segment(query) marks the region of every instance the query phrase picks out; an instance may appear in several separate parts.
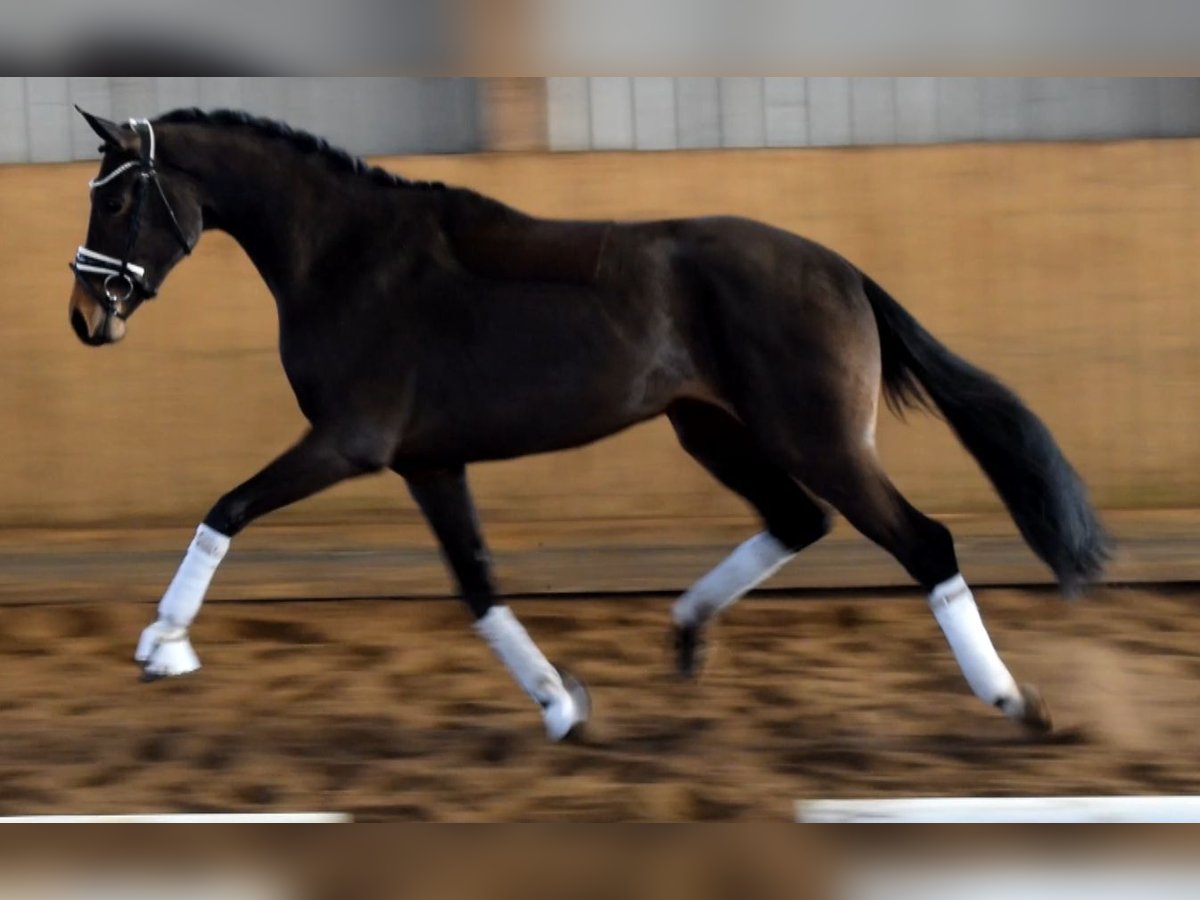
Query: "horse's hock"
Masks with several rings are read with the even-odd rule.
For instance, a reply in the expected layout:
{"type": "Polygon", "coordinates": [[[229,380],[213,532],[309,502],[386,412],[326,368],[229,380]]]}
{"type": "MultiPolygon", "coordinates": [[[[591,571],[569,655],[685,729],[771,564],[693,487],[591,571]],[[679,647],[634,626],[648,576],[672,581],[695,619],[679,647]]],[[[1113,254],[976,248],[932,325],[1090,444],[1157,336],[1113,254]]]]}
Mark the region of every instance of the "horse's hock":
{"type": "MultiPolygon", "coordinates": [[[[1200,379],[1195,298],[1200,292],[1192,229],[1200,211],[1200,141],[1155,141],[1080,145],[981,146],[620,155],[500,155],[386,160],[405,174],[473,187],[537,214],[566,217],[653,217],[730,212],[759,218],[827,243],[879,278],[940,340],[1014,386],[1053,430],[1105,509],[1200,509],[1197,408],[1190,390],[1200,379]]],[[[0,518],[5,527],[163,526],[188,529],[219,495],[293,440],[302,422],[279,367],[273,302],[240,250],[224,236],[211,235],[117,348],[89,354],[76,346],[58,302],[70,283],[61,261],[82,238],[92,164],[0,168],[0,259],[9,275],[8,321],[0,334],[0,401],[6,421],[21,423],[0,455],[0,518]]],[[[692,544],[723,545],[745,533],[746,511],[681,452],[665,423],[657,422],[587,449],[478,468],[472,479],[500,556],[559,532],[577,534],[579,546],[600,545],[633,523],[652,535],[655,522],[670,524],[692,544]]],[[[882,415],[880,442],[889,470],[912,501],[934,513],[1000,513],[994,493],[942,423],[916,415],[906,427],[882,415]]],[[[278,523],[352,522],[377,530],[403,519],[409,507],[397,479],[369,479],[348,484],[271,519],[278,523]]],[[[628,554],[614,554],[604,567],[631,566],[628,554]]],[[[592,589],[585,572],[569,587],[592,589]]]]}

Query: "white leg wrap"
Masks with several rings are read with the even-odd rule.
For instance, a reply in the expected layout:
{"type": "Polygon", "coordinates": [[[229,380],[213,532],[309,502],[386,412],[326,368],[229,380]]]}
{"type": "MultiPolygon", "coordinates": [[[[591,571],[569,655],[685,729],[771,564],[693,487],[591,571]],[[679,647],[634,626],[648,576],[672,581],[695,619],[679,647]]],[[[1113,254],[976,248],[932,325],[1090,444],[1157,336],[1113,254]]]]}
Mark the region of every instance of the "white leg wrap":
{"type": "Polygon", "coordinates": [[[160,620],[186,629],[196,617],[215,572],[230,546],[230,539],[201,523],[176,574],[159,604],[158,611],[160,620]]]}
{"type": "Polygon", "coordinates": [[[196,617],[212,579],[230,544],[229,538],[202,524],[199,528],[178,570],[158,606],[158,621],[143,631],[135,653],[135,660],[143,664],[148,674],[167,677],[187,674],[199,669],[200,662],[188,638],[188,628],[196,617]]]}
{"type": "Polygon", "coordinates": [[[512,612],[507,606],[494,606],[475,625],[477,633],[483,638],[529,696],[542,707],[547,733],[551,740],[558,741],[565,737],[573,727],[582,721],[583,714],[565,687],[558,672],[541,652],[512,612]]]}
{"type": "Polygon", "coordinates": [[[998,708],[1010,717],[1020,717],[1024,711],[1024,702],[1017,684],[995,649],[985,627],[971,591],[962,576],[958,575],[934,589],[929,599],[934,615],[946,638],[972,691],[983,701],[998,708]]]}
{"type": "Polygon", "coordinates": [[[768,533],[761,533],[745,542],[716,567],[702,578],[677,601],[673,608],[673,617],[676,624],[683,627],[697,627],[733,604],[748,592],[772,576],[796,554],[768,533]]]}

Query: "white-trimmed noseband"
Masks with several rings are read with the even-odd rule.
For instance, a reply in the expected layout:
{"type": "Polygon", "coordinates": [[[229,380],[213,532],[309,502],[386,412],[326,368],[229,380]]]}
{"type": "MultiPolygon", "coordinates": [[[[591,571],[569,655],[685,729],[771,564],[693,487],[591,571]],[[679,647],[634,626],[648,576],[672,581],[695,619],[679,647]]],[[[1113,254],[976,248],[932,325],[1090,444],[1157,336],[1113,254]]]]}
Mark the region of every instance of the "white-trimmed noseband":
{"type": "Polygon", "coordinates": [[[119,276],[127,272],[139,278],[143,278],[146,272],[145,268],[132,263],[127,263],[122,266],[122,260],[92,251],[82,246],[77,251],[75,266],[76,270],[91,274],[119,276]]]}

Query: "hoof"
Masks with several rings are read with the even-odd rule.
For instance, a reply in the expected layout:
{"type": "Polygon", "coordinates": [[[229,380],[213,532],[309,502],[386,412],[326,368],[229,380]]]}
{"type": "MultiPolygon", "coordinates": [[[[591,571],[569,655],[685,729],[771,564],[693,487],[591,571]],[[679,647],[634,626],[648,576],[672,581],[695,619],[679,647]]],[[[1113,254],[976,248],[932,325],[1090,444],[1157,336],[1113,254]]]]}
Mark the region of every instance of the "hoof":
{"type": "Polygon", "coordinates": [[[582,740],[591,714],[591,704],[590,695],[583,682],[566,669],[556,666],[566,692],[568,702],[563,704],[561,709],[548,709],[544,711],[548,735],[553,742],[578,742],[582,740]]]}
{"type": "Polygon", "coordinates": [[[141,684],[149,684],[161,681],[183,678],[199,670],[200,666],[198,664],[196,668],[188,671],[173,671],[155,670],[147,666],[142,667],[138,680],[141,684]]]}
{"type": "Polygon", "coordinates": [[[198,670],[201,664],[188,638],[186,629],[167,629],[159,622],[144,631],[134,658],[142,667],[141,681],[148,682],[190,674],[198,670]]]}
{"type": "Polygon", "coordinates": [[[673,647],[675,658],[676,669],[679,675],[687,679],[693,679],[697,677],[703,667],[706,647],[701,628],[694,626],[682,626],[676,625],[672,633],[673,647]]]}
{"type": "Polygon", "coordinates": [[[148,684],[168,679],[170,676],[163,674],[156,674],[151,672],[143,665],[138,679],[139,683],[148,684]]]}
{"type": "Polygon", "coordinates": [[[1033,733],[1041,735],[1049,734],[1053,729],[1052,717],[1048,706],[1038,689],[1032,685],[1024,684],[1020,688],[1024,709],[1018,721],[1033,733]]]}

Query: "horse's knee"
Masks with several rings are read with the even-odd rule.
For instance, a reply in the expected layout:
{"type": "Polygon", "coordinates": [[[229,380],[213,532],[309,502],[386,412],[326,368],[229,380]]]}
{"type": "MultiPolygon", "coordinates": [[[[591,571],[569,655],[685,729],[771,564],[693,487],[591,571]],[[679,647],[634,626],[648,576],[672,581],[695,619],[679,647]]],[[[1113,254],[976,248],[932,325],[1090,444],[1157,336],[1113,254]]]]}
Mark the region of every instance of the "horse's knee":
{"type": "Polygon", "coordinates": [[[770,534],[778,540],[793,553],[797,553],[825,537],[832,530],[832,515],[809,500],[808,507],[791,510],[785,515],[775,515],[766,523],[770,534]]]}
{"type": "Polygon", "coordinates": [[[222,535],[232,538],[248,525],[248,504],[238,498],[236,492],[231,492],[222,497],[212,508],[203,520],[203,524],[222,535]]]}

